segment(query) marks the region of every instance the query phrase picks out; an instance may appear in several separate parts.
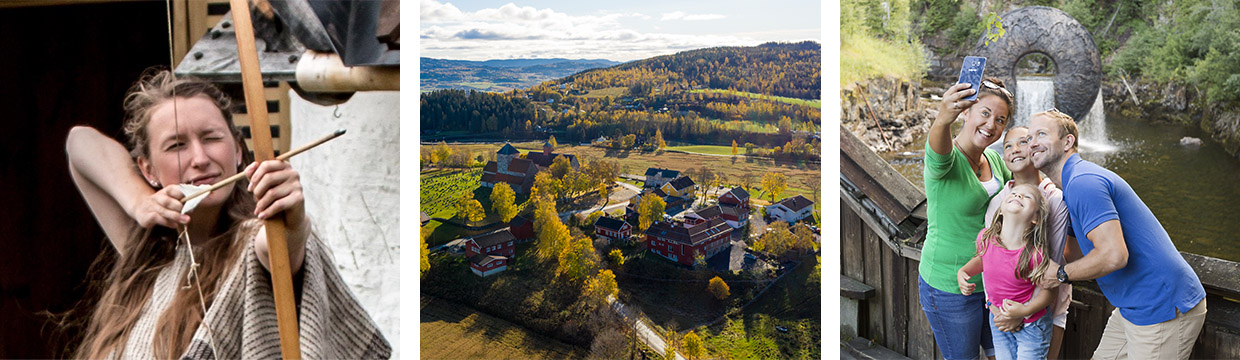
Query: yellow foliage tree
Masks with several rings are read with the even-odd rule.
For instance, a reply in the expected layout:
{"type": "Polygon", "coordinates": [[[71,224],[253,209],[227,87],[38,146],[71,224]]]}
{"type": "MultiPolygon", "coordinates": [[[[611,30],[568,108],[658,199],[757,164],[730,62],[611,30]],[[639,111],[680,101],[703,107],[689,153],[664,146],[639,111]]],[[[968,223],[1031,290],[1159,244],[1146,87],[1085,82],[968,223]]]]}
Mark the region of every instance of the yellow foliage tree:
{"type": "Polygon", "coordinates": [[[708,287],[708,291],[717,298],[721,300],[727,298],[730,294],[730,287],[726,283],[726,282],[719,277],[716,276],[709,280],[708,287]]]}
{"type": "Polygon", "coordinates": [[[614,267],[618,267],[623,265],[625,261],[623,254],[619,249],[614,249],[609,252],[609,258],[614,267]]]}
{"type": "Polygon", "coordinates": [[[498,182],[492,190],[490,197],[493,209],[500,217],[503,222],[508,222],[516,215],[517,211],[515,204],[515,193],[507,183],[503,182],[498,182]]]}
{"type": "Polygon", "coordinates": [[[764,191],[771,195],[772,202],[787,188],[786,177],[783,173],[773,172],[769,172],[762,176],[761,185],[764,191]]]}
{"type": "Polygon", "coordinates": [[[732,141],[731,152],[732,156],[734,156],[738,155],[738,146],[736,141],[734,140],[732,141]]]}
{"type": "Polygon", "coordinates": [[[666,144],[660,129],[656,129],[655,139],[657,146],[658,149],[662,150],[666,148],[666,144]]]}
{"type": "Polygon", "coordinates": [[[683,342],[686,354],[689,359],[697,359],[702,358],[705,354],[705,348],[702,339],[693,331],[691,331],[683,337],[683,342]]]}
{"type": "Polygon", "coordinates": [[[614,273],[610,270],[599,270],[598,274],[587,282],[587,294],[592,298],[605,302],[607,298],[618,294],[618,285],[614,273]]]}
{"type": "Polygon", "coordinates": [[[566,156],[557,156],[553,161],[552,165],[550,166],[551,176],[556,179],[563,179],[566,174],[572,169],[571,164],[569,160],[566,156]]]}
{"type": "Polygon", "coordinates": [[[644,231],[650,227],[655,222],[662,220],[666,209],[666,203],[662,198],[652,193],[642,196],[638,207],[639,227],[638,231],[644,231]]]}
{"type": "Polygon", "coordinates": [[[481,221],[485,216],[484,208],[478,200],[472,200],[472,199],[467,202],[464,210],[465,212],[465,218],[470,222],[474,222],[481,221]]]}
{"type": "Polygon", "coordinates": [[[577,280],[584,279],[597,264],[598,259],[595,254],[592,242],[590,238],[586,236],[580,236],[570,242],[560,253],[558,258],[559,262],[559,266],[557,269],[557,275],[564,275],[573,280],[577,280]]]}
{"type": "Polygon", "coordinates": [[[429,256],[430,255],[427,243],[426,242],[426,238],[429,234],[424,227],[421,231],[421,237],[420,241],[421,253],[420,274],[424,276],[425,273],[430,269],[429,256]]]}
{"type": "Polygon", "coordinates": [[[558,144],[554,136],[555,135],[551,135],[548,141],[553,149],[559,146],[558,145],[558,144]]]}

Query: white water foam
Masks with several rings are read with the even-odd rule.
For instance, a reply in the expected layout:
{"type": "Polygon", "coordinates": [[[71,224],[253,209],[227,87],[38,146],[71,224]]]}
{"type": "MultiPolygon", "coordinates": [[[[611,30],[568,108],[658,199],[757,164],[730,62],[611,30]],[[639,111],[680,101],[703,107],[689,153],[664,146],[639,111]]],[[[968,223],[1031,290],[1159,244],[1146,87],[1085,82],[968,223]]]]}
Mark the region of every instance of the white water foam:
{"type": "MultiPolygon", "coordinates": [[[[1028,126],[1030,117],[1034,114],[1055,108],[1054,87],[1053,78],[1042,76],[1019,76],[1016,81],[1017,111],[1012,126],[1028,126]]],[[[1106,133],[1106,118],[1101,91],[1099,91],[1087,115],[1077,121],[1081,139],[1079,145],[1081,152],[1111,152],[1120,148],[1111,142],[1106,133]]],[[[990,147],[1001,152],[1001,142],[997,142],[990,147]]]]}

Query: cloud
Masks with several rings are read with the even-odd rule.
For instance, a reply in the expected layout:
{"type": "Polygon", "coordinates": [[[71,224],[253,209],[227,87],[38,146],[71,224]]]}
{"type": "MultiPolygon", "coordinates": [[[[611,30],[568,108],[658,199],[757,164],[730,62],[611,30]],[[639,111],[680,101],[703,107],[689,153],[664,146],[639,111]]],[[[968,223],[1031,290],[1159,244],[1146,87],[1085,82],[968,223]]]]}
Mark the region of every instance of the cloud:
{"type": "Polygon", "coordinates": [[[676,11],[674,12],[661,14],[660,20],[664,21],[673,20],[697,21],[723,19],[727,17],[719,14],[687,14],[682,11],[676,11]]]}
{"type": "MultiPolygon", "coordinates": [[[[547,8],[538,8],[510,3],[501,6],[465,12],[450,3],[433,0],[421,0],[420,45],[422,56],[438,58],[474,60],[541,57],[596,58],[624,61],[674,53],[683,50],[717,46],[750,46],[766,42],[743,36],[712,34],[668,34],[648,27],[641,30],[633,26],[652,25],[658,23],[652,16],[634,12],[599,12],[588,15],[574,15],[547,8]]],[[[662,18],[686,21],[725,18],[721,15],[675,13],[662,14],[662,18]]]]}
{"type": "Polygon", "coordinates": [[[446,4],[440,3],[434,0],[422,0],[420,6],[420,20],[423,22],[431,22],[446,21],[463,18],[462,12],[452,4],[446,4]]]}

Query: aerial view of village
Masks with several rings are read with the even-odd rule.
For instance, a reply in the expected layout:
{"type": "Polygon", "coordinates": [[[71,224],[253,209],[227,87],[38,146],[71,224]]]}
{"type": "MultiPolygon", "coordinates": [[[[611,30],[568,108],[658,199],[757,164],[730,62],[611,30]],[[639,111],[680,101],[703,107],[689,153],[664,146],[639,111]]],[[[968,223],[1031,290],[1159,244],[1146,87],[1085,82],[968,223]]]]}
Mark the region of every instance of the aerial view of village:
{"type": "Polygon", "coordinates": [[[423,359],[570,358],[627,359],[776,359],[821,357],[820,223],[821,219],[821,59],[819,3],[801,0],[799,10],[739,2],[698,11],[660,2],[639,1],[623,4],[469,4],[429,0],[421,2],[420,196],[421,234],[420,352],[423,359]]]}

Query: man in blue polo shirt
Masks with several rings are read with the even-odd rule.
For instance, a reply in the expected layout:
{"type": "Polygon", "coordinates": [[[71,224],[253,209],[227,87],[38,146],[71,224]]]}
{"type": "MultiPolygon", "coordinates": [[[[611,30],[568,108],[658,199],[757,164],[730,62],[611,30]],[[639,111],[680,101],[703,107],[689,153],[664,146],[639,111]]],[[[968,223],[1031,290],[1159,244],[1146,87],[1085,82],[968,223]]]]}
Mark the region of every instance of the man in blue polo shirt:
{"type": "Polygon", "coordinates": [[[1030,157],[1034,165],[1062,189],[1071,224],[1070,234],[1074,234],[1083,257],[1063,265],[1053,264],[1039,284],[1046,289],[1069,281],[1095,279],[1106,297],[1116,308],[1109,320],[1093,359],[1117,359],[1131,357],[1157,359],[1188,359],[1204,322],[1206,310],[1205,291],[1198,277],[1176,249],[1164,228],[1125,180],[1113,172],[1081,158],[1077,151],[1078,128],[1070,116],[1054,110],[1035,114],[1030,121],[1030,157]]]}

